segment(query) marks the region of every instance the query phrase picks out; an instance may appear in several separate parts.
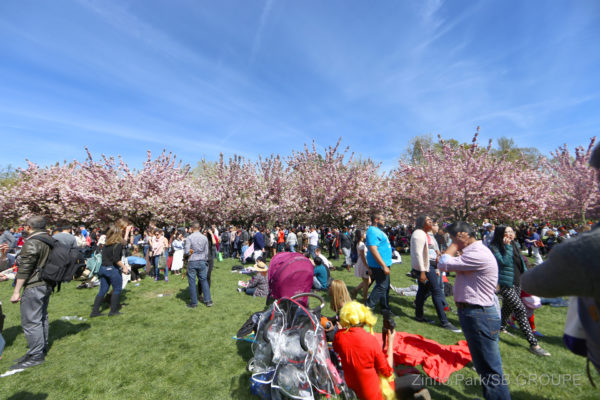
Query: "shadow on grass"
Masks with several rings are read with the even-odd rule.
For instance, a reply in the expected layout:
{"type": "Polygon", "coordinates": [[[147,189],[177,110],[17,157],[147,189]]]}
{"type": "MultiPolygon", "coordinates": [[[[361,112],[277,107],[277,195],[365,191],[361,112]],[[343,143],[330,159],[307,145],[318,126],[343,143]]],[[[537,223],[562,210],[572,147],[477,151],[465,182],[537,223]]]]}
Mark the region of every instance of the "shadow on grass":
{"type": "Polygon", "coordinates": [[[533,394],[529,392],[519,391],[511,391],[511,398],[514,400],[543,400],[547,397],[534,395],[533,394]]]}
{"type": "Polygon", "coordinates": [[[43,400],[48,398],[48,394],[44,393],[33,393],[25,391],[21,391],[7,398],[7,400],[43,400]]]}
{"type": "MultiPolygon", "coordinates": [[[[67,336],[75,335],[76,334],[91,327],[88,323],[84,323],[74,324],[68,321],[59,320],[55,320],[50,323],[49,330],[48,348],[50,349],[54,341],[59,340],[67,336]]],[[[21,326],[13,326],[3,331],[3,336],[6,342],[6,347],[10,346],[18,335],[22,333],[22,329],[21,326]]]]}
{"type": "Polygon", "coordinates": [[[178,299],[187,304],[189,303],[191,299],[190,298],[189,289],[187,288],[183,289],[180,289],[179,293],[175,296],[178,299]]]}
{"type": "MultiPolygon", "coordinates": [[[[190,303],[191,299],[189,290],[189,286],[185,288],[181,288],[179,292],[175,297],[176,298],[180,300],[186,304],[190,303]]],[[[198,300],[199,303],[203,303],[203,295],[199,284],[197,284],[198,300]]],[[[212,295],[212,289],[211,291],[211,297],[212,295]]]]}
{"type": "MultiPolygon", "coordinates": [[[[232,399],[238,399],[240,400],[252,398],[258,398],[250,393],[250,378],[252,374],[246,369],[243,374],[231,377],[230,386],[230,394],[232,399]]],[[[253,357],[251,343],[239,340],[236,343],[238,353],[243,360],[247,362],[253,357]]]]}

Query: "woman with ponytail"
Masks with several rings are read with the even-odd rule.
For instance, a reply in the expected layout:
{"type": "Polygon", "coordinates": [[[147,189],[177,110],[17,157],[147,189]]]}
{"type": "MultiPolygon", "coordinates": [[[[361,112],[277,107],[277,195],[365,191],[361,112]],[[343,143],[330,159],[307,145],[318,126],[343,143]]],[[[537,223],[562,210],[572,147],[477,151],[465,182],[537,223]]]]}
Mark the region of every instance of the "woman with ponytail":
{"type": "MultiPolygon", "coordinates": [[[[355,301],[345,303],[340,312],[340,323],[343,329],[337,331],[333,344],[334,349],[341,359],[345,379],[347,384],[361,400],[391,400],[396,398],[392,389],[389,384],[390,379],[393,379],[392,352],[388,350],[388,358],[383,352],[380,344],[373,334],[373,327],[377,320],[369,308],[355,301]]],[[[393,331],[388,339],[388,343],[393,343],[393,331]]],[[[393,346],[387,346],[391,350],[393,346]]]]}

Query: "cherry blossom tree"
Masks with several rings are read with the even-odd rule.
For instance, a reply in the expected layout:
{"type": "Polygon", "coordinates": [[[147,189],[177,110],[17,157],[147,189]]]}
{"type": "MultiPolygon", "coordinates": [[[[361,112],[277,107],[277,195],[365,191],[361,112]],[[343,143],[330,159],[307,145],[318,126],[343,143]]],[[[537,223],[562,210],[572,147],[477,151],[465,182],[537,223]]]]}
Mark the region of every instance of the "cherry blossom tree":
{"type": "Polygon", "coordinates": [[[366,222],[370,213],[376,210],[387,210],[388,206],[386,193],[387,183],[379,172],[379,165],[370,160],[356,160],[354,153],[349,153],[349,148],[340,151],[341,138],[335,146],[326,148],[325,154],[318,153],[314,141],[311,148],[305,146],[304,152],[294,152],[288,159],[287,163],[292,171],[292,188],[291,192],[296,194],[299,208],[296,220],[306,223],[321,224],[327,224],[342,226],[357,222],[366,222]]]}
{"type": "Polygon", "coordinates": [[[596,171],[588,165],[596,139],[595,137],[590,140],[587,149],[581,146],[575,148],[575,155],[571,154],[566,144],[552,153],[553,157],[548,165],[552,179],[552,189],[551,206],[549,212],[555,219],[585,222],[591,217],[597,217],[600,210],[600,197],[596,177],[596,171]]]}
{"type": "Polygon", "coordinates": [[[421,213],[426,213],[445,219],[474,221],[486,218],[501,220],[528,220],[542,217],[546,207],[548,178],[534,166],[530,165],[524,157],[511,162],[504,156],[499,157],[493,154],[491,140],[487,147],[483,148],[478,145],[479,127],[471,144],[463,145],[450,144],[440,138],[437,148],[422,149],[423,158],[421,163],[410,164],[400,161],[399,166],[392,174],[392,198],[397,207],[413,217],[421,213]]]}

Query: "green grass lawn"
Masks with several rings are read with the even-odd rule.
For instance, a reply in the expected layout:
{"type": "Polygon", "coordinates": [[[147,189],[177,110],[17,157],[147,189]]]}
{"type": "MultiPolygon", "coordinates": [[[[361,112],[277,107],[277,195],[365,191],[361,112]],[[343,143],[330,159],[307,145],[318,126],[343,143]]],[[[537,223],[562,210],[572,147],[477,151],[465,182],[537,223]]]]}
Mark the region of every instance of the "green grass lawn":
{"type": "MultiPolygon", "coordinates": [[[[236,291],[237,281],[246,277],[231,273],[232,260],[216,263],[213,275],[213,307],[185,308],[188,301],[187,281],[173,275],[168,283],[144,279],[139,287],[129,284],[124,294],[123,315],[115,318],[101,317],[87,320],[97,288],[76,290],[77,282],[68,284],[50,299],[50,351],[44,364],[0,380],[0,399],[244,399],[251,399],[246,363],[252,356],[249,343],[232,340],[232,336],[252,313],[264,309],[264,299],[251,297],[236,291]],[[85,321],[61,321],[62,316],[83,316],[85,321]]],[[[519,332],[513,331],[514,336],[501,336],[500,346],[505,372],[510,379],[510,389],[514,399],[591,399],[600,397],[600,391],[592,388],[585,374],[585,359],[572,354],[562,346],[562,337],[566,308],[543,307],[536,311],[536,326],[545,336],[539,343],[553,354],[547,359],[529,354],[526,340],[519,332]],[[574,376],[576,384],[563,381],[574,376]]],[[[7,345],[0,364],[0,372],[6,371],[26,350],[26,342],[20,327],[19,307],[8,302],[13,288],[6,282],[0,284],[0,294],[7,317],[4,333],[7,345]]],[[[392,294],[391,302],[398,330],[419,334],[445,344],[453,344],[464,337],[431,325],[414,322],[413,299],[392,294]]],[[[481,398],[481,387],[468,382],[478,376],[468,367],[452,375],[451,384],[430,386],[433,398],[470,399],[481,398]]],[[[405,276],[410,267],[410,258],[404,255],[404,264],[392,268],[392,285],[401,287],[409,286],[412,280],[405,276]]],[[[333,272],[334,278],[343,279],[351,289],[359,282],[352,272],[340,270],[333,272]]],[[[432,301],[427,300],[425,314],[431,319],[436,319],[432,301]]],[[[449,317],[452,323],[459,325],[457,315],[451,313],[449,317]]],[[[375,330],[381,331],[381,320],[375,330]]],[[[333,314],[327,307],[324,314],[333,314]]]]}

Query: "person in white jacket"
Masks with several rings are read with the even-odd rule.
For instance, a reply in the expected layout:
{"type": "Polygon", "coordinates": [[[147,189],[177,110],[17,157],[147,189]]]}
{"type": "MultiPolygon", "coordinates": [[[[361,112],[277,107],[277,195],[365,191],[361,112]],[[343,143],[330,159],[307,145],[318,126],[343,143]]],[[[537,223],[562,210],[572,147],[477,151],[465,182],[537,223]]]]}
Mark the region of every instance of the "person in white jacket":
{"type": "Polygon", "coordinates": [[[410,241],[411,265],[413,272],[418,278],[418,289],[415,304],[415,319],[419,322],[433,322],[424,318],[424,303],[430,293],[441,325],[441,326],[446,329],[460,334],[461,330],[448,321],[444,308],[445,296],[439,284],[439,272],[437,269],[437,259],[440,257],[435,253],[433,239],[428,233],[432,230],[433,225],[433,221],[428,215],[422,215],[417,218],[415,225],[416,229],[413,233],[410,241]]]}

